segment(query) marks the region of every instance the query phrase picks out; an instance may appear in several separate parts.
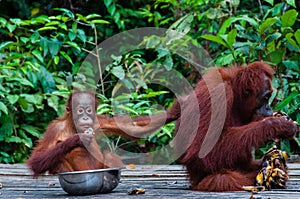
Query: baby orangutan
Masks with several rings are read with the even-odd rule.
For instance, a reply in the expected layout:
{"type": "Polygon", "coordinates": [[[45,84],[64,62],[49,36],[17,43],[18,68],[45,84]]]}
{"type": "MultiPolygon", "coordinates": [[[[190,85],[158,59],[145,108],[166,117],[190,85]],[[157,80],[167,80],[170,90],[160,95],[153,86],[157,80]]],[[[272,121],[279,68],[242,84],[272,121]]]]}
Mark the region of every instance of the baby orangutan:
{"type": "Polygon", "coordinates": [[[34,172],[34,176],[37,176],[48,171],[52,174],[63,172],[78,171],[82,170],[99,169],[111,167],[122,167],[122,162],[119,156],[113,153],[109,152],[102,154],[93,134],[93,128],[96,118],[96,113],[98,101],[94,93],[82,91],[78,92],[75,92],[71,94],[66,105],[66,109],[64,114],[62,117],[58,118],[50,123],[43,138],[38,141],[38,146],[33,151],[32,155],[27,161],[29,168],[34,172]]]}

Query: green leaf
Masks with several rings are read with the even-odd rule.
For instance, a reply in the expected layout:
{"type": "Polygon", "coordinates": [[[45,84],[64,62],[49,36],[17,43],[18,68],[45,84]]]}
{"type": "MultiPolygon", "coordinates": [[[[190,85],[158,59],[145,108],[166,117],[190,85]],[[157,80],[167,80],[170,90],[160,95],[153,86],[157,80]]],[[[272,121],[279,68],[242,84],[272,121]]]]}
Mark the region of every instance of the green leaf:
{"type": "Polygon", "coordinates": [[[35,18],[31,18],[33,19],[30,21],[34,22],[31,24],[37,24],[38,23],[43,24],[47,22],[50,22],[50,20],[48,16],[44,15],[41,15],[35,18]]]}
{"type": "Polygon", "coordinates": [[[54,63],[57,65],[59,62],[59,56],[55,56],[54,59],[54,63]]]}
{"type": "Polygon", "coordinates": [[[53,57],[58,54],[61,44],[57,39],[52,39],[54,40],[48,41],[48,46],[50,53],[52,56],[53,57]]]}
{"type": "Polygon", "coordinates": [[[194,18],[193,14],[189,14],[182,17],[173,24],[170,27],[167,31],[166,34],[166,43],[167,45],[174,41],[178,40],[185,36],[190,30],[191,28],[191,24],[194,18]]]}
{"type": "Polygon", "coordinates": [[[254,19],[249,17],[246,14],[245,16],[237,17],[231,17],[226,20],[225,20],[220,29],[218,33],[218,35],[222,35],[226,33],[227,28],[231,26],[231,24],[232,24],[237,21],[245,21],[252,25],[255,29],[258,28],[258,24],[254,19]]]}
{"type": "Polygon", "coordinates": [[[19,137],[13,135],[9,137],[6,137],[5,142],[10,143],[22,143],[22,139],[19,137]]]}
{"type": "Polygon", "coordinates": [[[37,138],[40,138],[41,136],[40,132],[33,126],[24,124],[23,125],[22,123],[21,128],[33,136],[37,138]]]}
{"type": "Polygon", "coordinates": [[[12,81],[16,81],[22,84],[23,85],[29,86],[33,88],[34,87],[32,83],[26,79],[22,78],[11,78],[8,80],[12,81]]]}
{"type": "Polygon", "coordinates": [[[294,7],[295,9],[296,7],[295,0],[286,0],[287,4],[288,4],[294,7]]]}
{"type": "Polygon", "coordinates": [[[36,105],[41,104],[42,104],[43,97],[41,95],[37,94],[34,95],[30,94],[21,94],[20,96],[22,97],[28,102],[36,105]]]}
{"type": "Polygon", "coordinates": [[[104,3],[107,8],[113,1],[114,0],[104,0],[104,3]]]}
{"type": "Polygon", "coordinates": [[[293,9],[294,10],[289,10],[282,15],[281,18],[282,27],[289,27],[293,26],[297,18],[298,13],[297,11],[293,9]]]}
{"type": "Polygon", "coordinates": [[[7,23],[7,20],[4,18],[0,17],[0,23],[2,27],[5,27],[7,23]]]}
{"type": "Polygon", "coordinates": [[[77,34],[73,33],[75,32],[70,31],[68,32],[68,36],[70,40],[71,41],[72,41],[76,38],[77,34]]]}
{"type": "Polygon", "coordinates": [[[32,51],[32,53],[42,64],[44,61],[44,60],[42,56],[40,51],[36,49],[32,51]]]}
{"type": "Polygon", "coordinates": [[[101,15],[97,14],[90,14],[86,16],[86,20],[87,18],[88,20],[94,18],[101,17],[101,15]]]}
{"type": "Polygon", "coordinates": [[[278,32],[276,32],[270,35],[266,38],[266,43],[269,43],[281,37],[282,34],[278,32]]]}
{"type": "Polygon", "coordinates": [[[173,67],[173,60],[171,54],[167,55],[163,63],[163,66],[168,70],[166,71],[170,71],[173,67]]]}
{"type": "Polygon", "coordinates": [[[78,18],[80,20],[84,22],[88,21],[87,20],[86,17],[85,17],[82,15],[78,13],[76,13],[76,15],[78,18]]]}
{"type": "Polygon", "coordinates": [[[35,43],[39,41],[40,37],[40,35],[38,31],[36,31],[29,37],[31,38],[29,38],[32,43],[35,43]]]}
{"type": "Polygon", "coordinates": [[[265,2],[267,2],[273,6],[274,4],[274,0],[265,0],[265,2]]]}
{"type": "Polygon", "coordinates": [[[47,101],[49,106],[53,108],[56,112],[58,112],[59,98],[56,96],[54,95],[50,95],[52,96],[48,97],[47,101]]]}
{"type": "Polygon", "coordinates": [[[167,48],[163,48],[160,44],[156,49],[158,53],[157,58],[159,59],[169,54],[170,54],[170,52],[167,48]]]}
{"type": "Polygon", "coordinates": [[[1,115],[1,120],[0,133],[1,131],[0,135],[0,139],[1,141],[1,136],[5,135],[4,136],[4,137],[11,136],[13,133],[14,125],[12,120],[10,116],[11,115],[3,115],[2,117],[1,115]]]}
{"type": "Polygon", "coordinates": [[[62,51],[60,51],[60,53],[67,61],[73,65],[74,65],[71,58],[69,56],[66,52],[62,51]]]}
{"type": "Polygon", "coordinates": [[[12,44],[14,44],[14,42],[10,41],[5,41],[7,42],[0,43],[0,51],[3,47],[4,48],[12,44]]]}
{"type": "Polygon", "coordinates": [[[41,83],[43,89],[45,93],[48,93],[53,92],[53,91],[55,87],[55,82],[52,75],[46,68],[41,65],[40,68],[40,73],[38,73],[38,78],[41,83]]]}
{"type": "Polygon", "coordinates": [[[275,107],[274,110],[278,111],[279,110],[280,110],[286,106],[288,104],[295,98],[299,96],[300,96],[300,94],[297,92],[293,92],[295,93],[292,93],[288,96],[275,107]]]}
{"type": "Polygon", "coordinates": [[[218,43],[226,47],[227,49],[228,47],[228,46],[223,40],[220,36],[216,35],[218,36],[212,35],[207,34],[202,36],[201,37],[201,38],[211,41],[218,43]]]}
{"type": "Polygon", "coordinates": [[[296,47],[299,47],[295,40],[292,38],[293,34],[294,33],[288,33],[286,36],[287,41],[291,44],[296,47]]]}
{"type": "Polygon", "coordinates": [[[76,30],[78,31],[78,35],[77,35],[80,40],[85,43],[86,41],[86,36],[84,30],[80,29],[76,30]]]}
{"type": "Polygon", "coordinates": [[[48,51],[48,39],[46,37],[42,37],[40,40],[40,43],[39,43],[43,50],[43,56],[45,57],[47,55],[48,51]]]}
{"type": "Polygon", "coordinates": [[[158,96],[163,94],[167,94],[170,92],[166,91],[152,91],[146,94],[142,94],[138,96],[137,95],[137,99],[146,99],[158,96]]]}
{"type": "Polygon", "coordinates": [[[51,26],[46,26],[48,27],[44,27],[37,29],[37,31],[41,31],[52,30],[57,30],[57,27],[51,26]]]}
{"type": "Polygon", "coordinates": [[[47,23],[46,22],[45,26],[49,26],[58,25],[58,26],[62,23],[58,21],[52,21],[47,23]]]}
{"type": "Polygon", "coordinates": [[[226,54],[228,55],[224,55],[220,57],[216,60],[216,63],[218,66],[231,65],[234,60],[234,58],[232,54],[226,54]]]}
{"type": "Polygon", "coordinates": [[[8,110],[6,106],[3,102],[0,101],[0,110],[7,115],[8,114],[8,110]]]}
{"type": "Polygon", "coordinates": [[[19,97],[18,95],[8,95],[7,98],[11,105],[12,104],[13,105],[18,101],[19,97]]]}
{"type": "Polygon", "coordinates": [[[14,31],[16,29],[17,25],[13,25],[8,23],[6,26],[10,33],[14,31]]]}
{"type": "Polygon", "coordinates": [[[259,26],[258,31],[260,35],[261,35],[269,28],[276,22],[277,18],[278,17],[273,17],[275,18],[268,18],[259,26]]]}
{"type": "Polygon", "coordinates": [[[132,78],[137,84],[141,86],[145,89],[149,88],[148,87],[146,83],[140,79],[136,78],[132,78]]]}
{"type": "Polygon", "coordinates": [[[159,43],[160,45],[161,40],[156,36],[150,36],[147,40],[146,47],[147,49],[151,48],[155,48],[159,43]]]}
{"type": "Polygon", "coordinates": [[[117,67],[113,67],[111,70],[111,73],[117,77],[118,78],[122,80],[122,78],[123,80],[125,76],[125,72],[123,68],[121,67],[123,66],[115,66],[117,67]]]}
{"type": "Polygon", "coordinates": [[[97,19],[95,20],[93,20],[89,23],[94,24],[109,24],[111,23],[105,20],[97,19]]]}
{"type": "Polygon", "coordinates": [[[238,30],[234,29],[232,30],[228,33],[227,40],[228,45],[232,48],[236,38],[237,34],[237,31],[238,30]]]}
{"type": "Polygon", "coordinates": [[[283,52],[279,50],[275,50],[277,51],[274,51],[268,54],[268,55],[270,58],[273,64],[274,63],[276,65],[280,63],[282,60],[283,56],[283,52]]]}
{"type": "Polygon", "coordinates": [[[52,10],[62,11],[63,13],[64,14],[73,19],[74,19],[74,15],[70,10],[63,8],[55,8],[52,10]]]}
{"type": "Polygon", "coordinates": [[[137,111],[136,112],[133,108],[123,105],[122,103],[121,105],[117,105],[116,110],[120,109],[121,110],[126,111],[124,112],[128,112],[135,115],[139,115],[137,111]]]}
{"type": "Polygon", "coordinates": [[[298,62],[296,61],[282,61],[282,62],[286,68],[291,69],[297,71],[299,70],[298,62]]]}
{"type": "Polygon", "coordinates": [[[69,41],[65,42],[65,44],[67,44],[74,48],[80,52],[81,50],[81,49],[77,43],[69,41]]]}
{"type": "MultiPolygon", "coordinates": [[[[294,35],[298,44],[300,45],[300,29],[298,29],[295,33],[294,35]]],[[[0,47],[0,49],[1,49],[1,48],[0,47]]]]}
{"type": "Polygon", "coordinates": [[[28,103],[24,98],[20,97],[18,101],[20,105],[23,112],[30,113],[34,112],[34,108],[33,105],[28,103]]]}
{"type": "Polygon", "coordinates": [[[22,41],[25,45],[29,40],[29,38],[25,37],[20,37],[20,41],[22,41]]]}

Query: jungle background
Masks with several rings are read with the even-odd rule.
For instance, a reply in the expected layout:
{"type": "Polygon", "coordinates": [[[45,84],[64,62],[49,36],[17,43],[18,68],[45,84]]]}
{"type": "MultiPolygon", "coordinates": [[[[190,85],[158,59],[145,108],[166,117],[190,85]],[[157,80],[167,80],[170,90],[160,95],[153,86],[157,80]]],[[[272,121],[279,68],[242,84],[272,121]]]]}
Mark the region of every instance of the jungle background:
{"type": "MultiPolygon", "coordinates": [[[[244,64],[263,59],[277,70],[273,83],[275,90],[270,101],[273,109],[284,111],[294,120],[300,123],[300,21],[300,1],[290,0],[251,0],[247,1],[233,0],[129,0],[125,1],[117,0],[0,0],[0,163],[23,163],[28,157],[37,140],[41,137],[50,121],[63,114],[66,99],[72,89],[80,87],[76,80],[80,75],[78,71],[82,62],[97,44],[112,36],[130,29],[145,27],[157,27],[175,30],[191,38],[202,45],[208,52],[217,66],[228,66],[238,64],[244,64]]],[[[149,38],[145,40],[149,48],[135,51],[113,58],[113,63],[103,72],[102,81],[95,86],[101,103],[97,110],[99,114],[115,114],[112,110],[112,91],[117,82],[123,80],[124,74],[131,74],[129,81],[122,82],[132,89],[132,93],[122,96],[130,101],[120,106],[120,110],[133,116],[144,114],[155,114],[159,105],[166,109],[172,105],[175,96],[169,91],[158,85],[148,85],[147,79],[155,76],[163,66],[165,70],[177,70],[194,85],[201,77],[190,63],[175,55],[169,50],[162,47],[156,38],[149,38]],[[158,68],[153,71],[138,66],[145,66],[154,62],[158,68]],[[136,74],[137,66],[141,71],[136,74]]],[[[158,150],[171,141],[175,124],[171,123],[144,139],[137,141],[131,141],[116,137],[107,141],[111,151],[117,146],[133,152],[144,152],[158,150]]],[[[299,153],[297,146],[300,140],[298,135],[293,142],[281,142],[281,148],[293,154],[299,153]]],[[[256,151],[257,157],[261,156],[273,143],[269,143],[256,151]]],[[[168,154],[163,155],[168,159],[168,154]]]]}

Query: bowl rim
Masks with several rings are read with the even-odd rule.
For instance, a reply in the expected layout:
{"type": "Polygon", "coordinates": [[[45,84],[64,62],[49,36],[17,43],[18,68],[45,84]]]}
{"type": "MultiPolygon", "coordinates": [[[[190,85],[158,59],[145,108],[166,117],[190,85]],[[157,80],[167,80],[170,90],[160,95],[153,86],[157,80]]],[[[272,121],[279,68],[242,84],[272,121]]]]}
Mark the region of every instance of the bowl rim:
{"type": "Polygon", "coordinates": [[[102,169],[86,170],[78,171],[66,172],[62,172],[57,174],[58,176],[67,175],[79,174],[92,173],[102,172],[109,171],[119,171],[123,168],[104,168],[106,169],[102,169]]]}

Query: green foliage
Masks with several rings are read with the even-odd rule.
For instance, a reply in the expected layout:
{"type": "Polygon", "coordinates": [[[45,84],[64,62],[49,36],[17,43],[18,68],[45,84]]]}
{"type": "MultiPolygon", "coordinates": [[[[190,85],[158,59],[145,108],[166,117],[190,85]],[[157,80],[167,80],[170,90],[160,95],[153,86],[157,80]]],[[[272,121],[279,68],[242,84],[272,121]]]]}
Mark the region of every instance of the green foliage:
{"type": "MultiPolygon", "coordinates": [[[[97,108],[100,114],[129,114],[134,117],[143,114],[151,115],[157,113],[159,103],[165,108],[171,107],[174,95],[163,86],[150,84],[153,82],[167,85],[174,80],[163,72],[177,70],[193,84],[198,80],[193,77],[193,66],[182,57],[171,52],[177,52],[179,44],[182,52],[189,52],[189,47],[199,42],[209,53],[218,67],[247,63],[259,60],[263,60],[273,65],[277,72],[273,81],[274,90],[271,100],[274,109],[283,111],[300,124],[300,93],[299,78],[300,71],[299,64],[300,43],[299,2],[292,0],[275,1],[271,0],[255,1],[202,0],[198,1],[185,0],[181,1],[173,0],[164,1],[160,0],[119,1],[105,0],[97,5],[91,0],[81,1],[73,0],[73,7],[68,7],[61,1],[50,1],[44,0],[14,4],[12,9],[18,9],[21,18],[4,16],[7,12],[0,5],[0,36],[1,40],[0,47],[0,162],[11,163],[22,162],[27,158],[36,140],[41,137],[49,121],[62,114],[66,98],[72,88],[82,88],[81,79],[94,86],[98,93],[102,104],[97,108]],[[111,55],[113,62],[102,71],[100,81],[96,84],[87,76],[79,73],[82,64],[88,53],[93,55],[96,45],[108,38],[123,31],[146,26],[151,27],[163,27],[169,29],[164,37],[153,36],[145,37],[140,45],[141,49],[129,52],[121,56],[111,55]],[[187,34],[189,39],[181,40],[187,34]]],[[[131,142],[117,137],[112,145],[119,145],[128,150],[144,152],[160,149],[173,139],[174,123],[165,126],[147,138],[136,142],[131,142]]],[[[289,144],[283,141],[282,146],[289,149],[289,144]]],[[[96,71],[86,71],[87,74],[92,74],[96,71]]],[[[102,68],[99,61],[96,68],[102,68]]],[[[6,0],[5,5],[13,1],[6,0]]]]}
{"type": "Polygon", "coordinates": [[[28,156],[35,140],[41,137],[48,123],[63,112],[64,108],[64,102],[70,91],[72,84],[72,76],[74,76],[86,54],[84,48],[92,48],[96,45],[88,43],[96,42],[95,35],[88,36],[88,30],[97,30],[97,26],[103,26],[109,22],[101,19],[99,15],[94,14],[83,16],[79,14],[75,15],[67,9],[57,8],[62,14],[54,16],[47,16],[43,15],[27,20],[23,20],[15,18],[7,20],[4,18],[0,18],[1,35],[7,40],[0,44],[1,65],[0,66],[0,133],[0,149],[1,153],[0,158],[0,162],[10,163],[21,162],[25,160],[28,156]],[[71,74],[71,82],[66,81],[71,74]],[[82,26],[90,27],[85,30],[82,26]]]}

